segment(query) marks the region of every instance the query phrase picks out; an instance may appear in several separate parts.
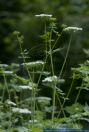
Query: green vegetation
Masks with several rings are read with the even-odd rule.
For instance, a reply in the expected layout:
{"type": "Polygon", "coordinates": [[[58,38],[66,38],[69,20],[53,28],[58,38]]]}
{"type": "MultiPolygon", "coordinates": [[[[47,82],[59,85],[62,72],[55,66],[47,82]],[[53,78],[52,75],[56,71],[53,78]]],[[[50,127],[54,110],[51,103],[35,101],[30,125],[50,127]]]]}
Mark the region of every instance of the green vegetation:
{"type": "Polygon", "coordinates": [[[10,0],[8,1],[4,0],[0,2],[0,132],[43,132],[43,129],[48,128],[68,128],[81,129],[85,128],[89,129],[89,94],[88,96],[89,88],[89,33],[89,29],[88,25],[89,21],[88,14],[89,16],[89,4],[88,0],[51,0],[32,0],[34,1],[26,0],[10,0]]]}
{"type": "Polygon", "coordinates": [[[18,44],[20,53],[19,58],[21,63],[14,63],[14,62],[8,65],[6,64],[0,64],[0,76],[1,80],[0,85],[0,89],[1,93],[0,98],[0,125],[1,131],[15,132],[26,132],[30,131],[35,132],[42,132],[43,128],[59,128],[63,127],[81,129],[84,127],[81,121],[85,121],[89,122],[89,107],[87,103],[83,105],[78,102],[78,100],[82,91],[84,90],[88,91],[89,69],[89,64],[88,60],[83,64],[79,65],[81,66],[77,68],[72,68],[72,77],[71,75],[72,81],[70,86],[68,89],[68,93],[65,93],[62,89],[62,85],[65,84],[65,79],[63,78],[63,74],[64,70],[67,60],[71,45],[72,37],[77,31],[81,31],[82,29],[83,28],[75,27],[66,27],[68,26],[63,27],[63,28],[59,34],[57,27],[56,18],[53,18],[52,15],[46,14],[41,14],[39,15],[35,15],[36,18],[44,22],[44,34],[40,36],[42,42],[45,48],[44,49],[44,55],[42,59],[43,60],[30,61],[29,54],[28,49],[24,49],[24,38],[22,34],[20,32],[16,31],[13,32],[13,36],[15,39],[17,44],[18,44]],[[54,56],[56,53],[61,51],[65,47],[56,47],[64,32],[70,34],[70,37],[64,61],[63,62],[61,69],[60,68],[57,74],[54,63],[54,56]],[[75,99],[72,101],[70,106],[66,105],[66,102],[71,99],[70,98],[71,93],[73,86],[74,81],[78,81],[79,79],[81,82],[79,86],[75,86],[75,89],[78,89],[78,91],[76,95],[75,94],[75,99]],[[43,91],[44,90],[50,91],[50,95],[44,96],[43,91]]]}

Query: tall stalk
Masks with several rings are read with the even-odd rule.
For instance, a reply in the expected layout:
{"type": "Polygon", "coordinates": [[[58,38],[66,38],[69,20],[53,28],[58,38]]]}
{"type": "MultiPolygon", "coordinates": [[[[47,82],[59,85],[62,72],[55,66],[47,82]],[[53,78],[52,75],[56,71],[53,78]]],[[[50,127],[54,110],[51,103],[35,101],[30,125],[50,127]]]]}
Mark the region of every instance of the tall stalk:
{"type": "Polygon", "coordinates": [[[75,99],[75,102],[73,103],[77,103],[78,100],[82,90],[83,82],[82,80],[82,84],[80,89],[79,90],[75,99]]]}
{"type": "MultiPolygon", "coordinates": [[[[54,70],[53,62],[52,51],[51,40],[52,34],[52,30],[51,28],[50,37],[49,45],[50,59],[51,65],[52,75],[54,76],[55,75],[54,70]]],[[[55,83],[53,90],[53,97],[52,110],[52,122],[53,122],[55,111],[55,101],[56,89],[56,85],[55,83]]]]}
{"type": "Polygon", "coordinates": [[[66,63],[69,52],[71,43],[72,38],[72,34],[71,34],[68,46],[66,54],[64,60],[64,62],[63,62],[61,70],[59,74],[59,79],[61,77],[66,63]]]}
{"type": "Polygon", "coordinates": [[[64,106],[64,105],[66,102],[71,92],[73,85],[75,77],[75,74],[73,74],[73,78],[69,89],[65,99],[62,104],[59,112],[57,116],[57,118],[60,117],[61,112],[64,106]]]}
{"type": "Polygon", "coordinates": [[[32,88],[31,97],[31,111],[32,109],[31,119],[34,126],[34,122],[35,108],[35,91],[33,83],[34,81],[34,71],[33,74],[33,80],[32,78],[29,71],[28,66],[27,67],[26,62],[23,50],[22,45],[23,41],[21,37],[23,36],[19,36],[17,33],[17,39],[19,43],[21,55],[22,55],[24,66],[26,69],[30,80],[32,84],[32,88]]]}
{"type": "Polygon", "coordinates": [[[6,89],[8,93],[8,97],[10,101],[10,91],[9,90],[7,81],[6,76],[4,72],[4,69],[2,69],[3,73],[3,78],[5,86],[5,88],[3,90],[2,100],[3,102],[4,96],[5,89],[6,89]]]}

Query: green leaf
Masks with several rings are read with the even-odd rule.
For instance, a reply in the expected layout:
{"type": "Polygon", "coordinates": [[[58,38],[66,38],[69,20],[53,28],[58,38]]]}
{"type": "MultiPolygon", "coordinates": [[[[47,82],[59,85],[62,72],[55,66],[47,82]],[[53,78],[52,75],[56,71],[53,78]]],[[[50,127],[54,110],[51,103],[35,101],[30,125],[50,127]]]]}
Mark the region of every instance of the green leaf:
{"type": "Polygon", "coordinates": [[[84,109],[82,105],[78,103],[75,103],[77,104],[73,104],[72,106],[66,106],[65,109],[70,115],[77,114],[75,113],[80,113],[84,111],[84,109]]]}

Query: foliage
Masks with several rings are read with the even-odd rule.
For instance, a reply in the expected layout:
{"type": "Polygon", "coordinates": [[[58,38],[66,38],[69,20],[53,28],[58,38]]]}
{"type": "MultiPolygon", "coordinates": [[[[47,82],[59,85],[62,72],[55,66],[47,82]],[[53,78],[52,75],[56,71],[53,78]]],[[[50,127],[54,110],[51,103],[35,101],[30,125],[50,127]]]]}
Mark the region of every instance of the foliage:
{"type": "Polygon", "coordinates": [[[89,122],[89,111],[88,113],[89,108],[88,104],[83,105],[77,102],[80,96],[80,93],[83,89],[88,91],[89,77],[88,79],[89,74],[88,69],[89,71],[89,64],[88,60],[83,64],[79,65],[81,66],[77,68],[72,68],[73,76],[72,75],[73,81],[76,80],[81,79],[82,81],[81,85],[76,88],[79,89],[79,90],[76,96],[75,101],[74,103],[73,101],[71,106],[64,105],[69,99],[70,101],[69,95],[71,94],[71,90],[73,85],[72,81],[71,86],[70,85],[69,90],[67,95],[63,90],[61,86],[65,83],[65,79],[63,77],[63,71],[64,71],[68,56],[70,50],[72,37],[75,32],[83,30],[81,29],[83,28],[73,27],[67,27],[65,26],[62,30],[60,34],[57,29],[56,18],[53,18],[52,15],[48,14],[41,14],[34,17],[36,17],[44,22],[45,26],[44,30],[44,34],[40,36],[41,40],[45,47],[44,54],[43,58],[41,60],[31,61],[29,55],[28,50],[24,48],[23,44],[24,38],[22,34],[20,32],[16,31],[15,30],[13,34],[15,38],[19,48],[20,53],[19,54],[20,63],[2,64],[1,62],[0,67],[0,76],[1,80],[0,85],[0,89],[1,93],[0,98],[0,125],[1,131],[8,131],[15,132],[13,131],[22,132],[26,132],[30,131],[35,132],[41,132],[44,127],[48,128],[52,127],[53,128],[59,128],[63,127],[72,128],[82,129],[83,127],[81,121],[85,121],[89,122]],[[69,33],[70,37],[66,53],[63,64],[62,63],[61,71],[59,68],[59,73],[56,74],[56,70],[54,67],[54,55],[59,52],[64,48],[60,47],[56,47],[63,34],[64,33],[69,33]],[[51,89],[50,96],[43,96],[43,93],[41,95],[41,91],[43,92],[44,87],[45,91],[51,89]],[[47,119],[47,115],[51,115],[52,116],[47,119]]]}
{"type": "Polygon", "coordinates": [[[88,94],[89,88],[89,64],[88,60],[89,56],[89,23],[89,17],[88,19],[89,11],[89,0],[48,0],[35,0],[31,1],[27,0],[9,0],[7,3],[7,0],[2,0],[4,1],[0,1],[0,122],[0,131],[27,131],[31,129],[35,132],[39,131],[40,132],[44,126],[50,128],[51,125],[56,128],[63,127],[82,128],[84,125],[87,129],[89,121],[88,104],[89,98],[88,94]],[[14,35],[11,33],[15,30],[19,30],[14,32],[14,35]],[[52,30],[52,37],[51,34],[51,28],[52,30]],[[70,76],[72,73],[72,79],[70,76]],[[56,18],[52,17],[56,16],[56,18]],[[83,32],[82,29],[83,26],[83,32]]]}

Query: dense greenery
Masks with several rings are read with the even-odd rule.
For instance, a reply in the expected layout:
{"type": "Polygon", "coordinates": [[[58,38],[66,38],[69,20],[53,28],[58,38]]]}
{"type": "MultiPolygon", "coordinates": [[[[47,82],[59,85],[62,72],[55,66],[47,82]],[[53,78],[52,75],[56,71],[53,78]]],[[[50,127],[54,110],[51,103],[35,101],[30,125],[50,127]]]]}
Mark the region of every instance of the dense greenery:
{"type": "Polygon", "coordinates": [[[89,14],[88,6],[89,2],[87,0],[83,1],[83,0],[78,1],[74,0],[57,0],[53,1],[41,0],[35,0],[31,1],[27,0],[15,0],[6,2],[5,0],[0,1],[0,30],[0,46],[1,44],[0,53],[0,131],[13,132],[17,131],[26,132],[30,131],[35,132],[42,132],[43,128],[59,128],[63,127],[80,129],[84,128],[88,128],[89,119],[89,102],[88,104],[89,99],[88,95],[89,89],[89,63],[88,59],[89,55],[88,44],[89,46],[88,33],[88,21],[89,21],[87,17],[89,14]]]}

